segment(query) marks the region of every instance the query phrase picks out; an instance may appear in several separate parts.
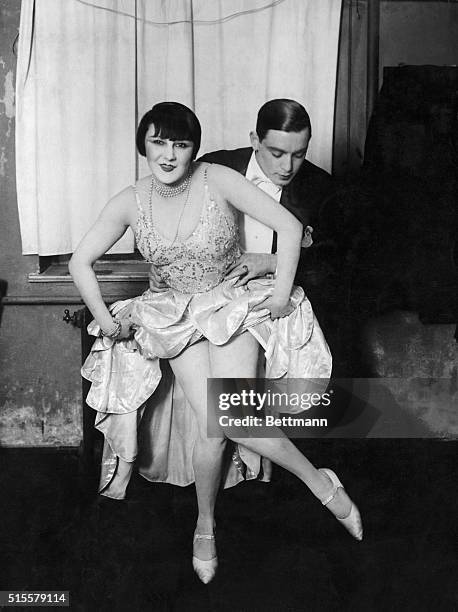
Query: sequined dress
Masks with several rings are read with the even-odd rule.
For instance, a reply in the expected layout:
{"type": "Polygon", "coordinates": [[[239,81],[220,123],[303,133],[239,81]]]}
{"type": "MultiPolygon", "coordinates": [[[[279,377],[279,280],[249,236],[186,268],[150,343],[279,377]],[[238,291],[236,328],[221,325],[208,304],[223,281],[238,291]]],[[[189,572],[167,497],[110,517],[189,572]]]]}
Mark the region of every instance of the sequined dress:
{"type": "MultiPolygon", "coordinates": [[[[99,490],[110,497],[124,498],[127,481],[115,485],[118,457],[129,463],[135,462],[141,445],[145,447],[138,471],[149,480],[186,485],[194,480],[191,461],[192,449],[198,431],[185,397],[175,388],[172,395],[173,378],[169,372],[162,376],[160,361],[178,355],[187,347],[204,338],[217,345],[223,345],[236,335],[248,330],[264,348],[266,377],[276,379],[284,377],[329,379],[331,371],[331,355],[308,299],[301,288],[294,286],[291,297],[295,310],[287,317],[272,321],[267,310],[251,310],[273,292],[273,278],[261,278],[249,281],[246,287],[233,287],[237,279],[225,280],[226,268],[239,257],[237,211],[227,202],[210,193],[207,177],[208,165],[202,164],[204,175],[204,199],[200,218],[194,230],[186,239],[172,243],[161,235],[142,206],[136,188],[133,188],[137,204],[138,216],[135,234],[138,248],[145,259],[155,265],[170,288],[160,294],[148,290],[139,297],[118,302],[110,309],[119,318],[130,318],[137,328],[133,339],[114,342],[107,337],[97,337],[82,370],[82,375],[92,383],[86,402],[97,411],[95,426],[106,436],[99,490]],[[141,417],[143,432],[139,433],[141,417]]],[[[230,486],[245,478],[255,478],[262,470],[261,458],[240,446],[228,472],[225,485],[230,486]]],[[[100,329],[94,320],[88,327],[89,334],[98,336],[100,329]]]]}

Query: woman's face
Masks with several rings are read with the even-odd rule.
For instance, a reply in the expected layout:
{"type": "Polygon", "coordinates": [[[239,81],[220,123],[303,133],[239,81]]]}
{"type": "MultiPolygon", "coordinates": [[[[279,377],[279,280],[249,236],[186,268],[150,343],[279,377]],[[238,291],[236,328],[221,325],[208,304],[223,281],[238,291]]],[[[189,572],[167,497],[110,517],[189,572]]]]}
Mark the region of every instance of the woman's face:
{"type": "Polygon", "coordinates": [[[147,161],[150,168],[156,179],[162,183],[171,185],[181,180],[187,175],[192,161],[194,144],[189,140],[171,140],[155,136],[155,129],[154,124],[150,124],[145,136],[145,148],[147,161]]]}

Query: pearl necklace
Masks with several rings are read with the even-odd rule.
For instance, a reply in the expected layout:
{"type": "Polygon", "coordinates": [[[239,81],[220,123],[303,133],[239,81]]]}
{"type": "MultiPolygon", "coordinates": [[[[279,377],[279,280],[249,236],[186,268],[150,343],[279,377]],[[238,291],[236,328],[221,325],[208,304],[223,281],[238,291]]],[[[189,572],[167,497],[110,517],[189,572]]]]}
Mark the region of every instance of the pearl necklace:
{"type": "Polygon", "coordinates": [[[172,186],[158,182],[153,173],[152,175],[151,184],[151,189],[153,189],[162,197],[174,197],[184,192],[188,187],[190,183],[192,174],[190,170],[187,175],[183,181],[179,185],[172,186]]]}
{"type": "MultiPolygon", "coordinates": [[[[189,196],[192,173],[191,169],[183,182],[178,187],[172,187],[165,185],[163,186],[168,188],[167,194],[162,194],[158,188],[158,184],[153,174],[152,177],[149,196],[149,208],[150,218],[154,227],[152,203],[152,195],[154,189],[160,195],[164,197],[172,197],[172,195],[178,195],[184,192],[185,188],[187,190],[186,197],[180,213],[175,234],[170,246],[174,245],[177,239],[183,215],[188,202],[189,196]],[[169,192],[173,190],[180,190],[173,193],[169,192]]],[[[159,184],[159,188],[163,187],[159,184]]]]}

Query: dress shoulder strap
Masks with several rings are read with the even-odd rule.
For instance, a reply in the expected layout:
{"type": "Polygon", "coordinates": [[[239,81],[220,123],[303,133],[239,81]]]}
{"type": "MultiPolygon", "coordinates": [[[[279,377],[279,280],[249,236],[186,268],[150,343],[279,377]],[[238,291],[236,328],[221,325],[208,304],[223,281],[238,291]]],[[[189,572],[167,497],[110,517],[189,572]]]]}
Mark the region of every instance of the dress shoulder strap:
{"type": "Polygon", "coordinates": [[[212,164],[208,163],[206,163],[206,165],[204,169],[204,184],[205,194],[209,199],[212,202],[214,202],[214,198],[211,194],[209,185],[208,180],[208,170],[212,164]]]}
{"type": "Polygon", "coordinates": [[[208,192],[209,187],[208,184],[208,169],[210,164],[207,164],[204,169],[204,186],[206,191],[208,192]]]}
{"type": "Polygon", "coordinates": [[[136,185],[135,184],[131,186],[134,192],[136,202],[138,213],[142,213],[143,211],[143,209],[141,205],[140,199],[136,185]]]}

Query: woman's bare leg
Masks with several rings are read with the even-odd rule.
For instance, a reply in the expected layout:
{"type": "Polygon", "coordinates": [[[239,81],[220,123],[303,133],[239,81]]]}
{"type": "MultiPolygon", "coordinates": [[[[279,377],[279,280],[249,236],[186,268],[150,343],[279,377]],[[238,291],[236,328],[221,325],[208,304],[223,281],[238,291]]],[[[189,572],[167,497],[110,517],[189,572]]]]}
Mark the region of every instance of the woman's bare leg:
{"type": "MultiPolygon", "coordinates": [[[[304,482],[316,497],[323,501],[329,494],[333,486],[328,476],[315,468],[312,464],[283,433],[279,428],[269,426],[269,430],[275,437],[262,438],[252,437],[234,437],[229,431],[225,431],[226,435],[235,442],[269,459],[294,474],[304,482]]],[[[212,376],[222,378],[254,378],[256,374],[257,351],[259,346],[255,338],[247,331],[223,346],[209,345],[209,351],[212,376]]],[[[339,488],[339,492],[329,504],[328,508],[338,516],[344,517],[350,512],[351,502],[343,490],[339,488]]]]}
{"type": "MultiPolygon", "coordinates": [[[[193,463],[198,509],[196,532],[200,534],[212,534],[214,527],[214,509],[221,478],[222,462],[226,439],[221,431],[221,438],[207,438],[207,378],[211,376],[210,367],[208,341],[201,341],[185,350],[178,356],[169,360],[172,369],[184,392],[187,399],[191,405],[198,424],[198,435],[193,452],[193,463]]],[[[214,541],[202,539],[194,543],[195,554],[202,560],[211,559],[215,554],[215,548],[214,541]]]]}

